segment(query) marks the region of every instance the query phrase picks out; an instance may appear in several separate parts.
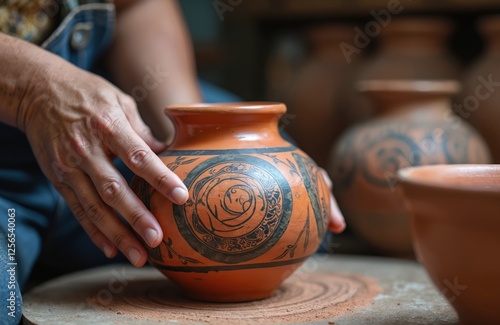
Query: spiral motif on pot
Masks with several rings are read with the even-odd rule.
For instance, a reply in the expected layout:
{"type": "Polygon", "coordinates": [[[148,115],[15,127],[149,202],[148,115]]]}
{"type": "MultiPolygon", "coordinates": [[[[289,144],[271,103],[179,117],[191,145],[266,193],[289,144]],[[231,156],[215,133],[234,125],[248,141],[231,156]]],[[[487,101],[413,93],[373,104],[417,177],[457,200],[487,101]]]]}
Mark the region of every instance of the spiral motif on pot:
{"type": "Polygon", "coordinates": [[[469,162],[468,155],[468,147],[469,137],[473,136],[464,128],[452,129],[450,128],[444,132],[442,144],[444,153],[446,157],[447,163],[452,164],[467,163],[469,162]]]}
{"type": "Polygon", "coordinates": [[[205,160],[192,170],[188,175],[185,182],[190,192],[190,200],[183,206],[174,206],[174,216],[181,234],[194,249],[207,258],[220,262],[229,263],[237,263],[253,259],[269,250],[283,234],[288,225],[292,208],[291,191],[287,181],[276,167],[264,160],[256,157],[244,155],[223,155],[205,160]]]}
{"type": "Polygon", "coordinates": [[[423,158],[422,153],[418,145],[407,135],[397,132],[386,132],[369,142],[360,155],[360,160],[361,172],[365,179],[374,186],[383,187],[391,187],[395,185],[397,172],[401,168],[410,166],[421,165],[423,158]]]}

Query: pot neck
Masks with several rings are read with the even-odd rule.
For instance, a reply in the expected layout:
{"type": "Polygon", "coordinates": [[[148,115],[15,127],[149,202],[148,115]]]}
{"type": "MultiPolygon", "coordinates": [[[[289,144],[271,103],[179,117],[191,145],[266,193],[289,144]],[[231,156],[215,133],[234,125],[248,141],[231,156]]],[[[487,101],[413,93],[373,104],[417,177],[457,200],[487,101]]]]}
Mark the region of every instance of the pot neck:
{"type": "Polygon", "coordinates": [[[367,96],[372,103],[375,115],[379,117],[392,117],[405,116],[411,114],[417,110],[421,116],[426,116],[439,115],[450,110],[452,98],[460,89],[459,83],[453,80],[445,81],[387,80],[374,80],[359,83],[359,90],[367,96]]]}
{"type": "Polygon", "coordinates": [[[479,27],[482,36],[485,42],[485,52],[489,55],[500,55],[500,15],[495,15],[486,17],[480,22],[479,27]]]}
{"type": "Polygon", "coordinates": [[[412,94],[392,94],[388,92],[383,95],[394,98],[390,99],[376,99],[377,95],[371,96],[374,107],[375,115],[379,117],[408,117],[415,114],[422,118],[442,116],[451,109],[451,97],[447,94],[436,94],[432,96],[424,96],[412,94]],[[401,96],[405,96],[405,98],[401,98],[401,96]]]}
{"type": "Polygon", "coordinates": [[[281,137],[278,127],[279,122],[286,109],[284,105],[275,103],[269,104],[236,104],[211,104],[178,106],[172,109],[167,109],[166,113],[173,121],[176,131],[176,135],[169,149],[177,149],[198,150],[202,149],[213,150],[277,147],[286,147],[291,145],[281,137]]]}
{"type": "Polygon", "coordinates": [[[380,38],[381,46],[381,51],[395,53],[422,54],[434,54],[447,52],[446,42],[451,32],[451,24],[448,20],[441,17],[423,17],[419,18],[409,18],[395,19],[383,30],[380,38]]]}
{"type": "Polygon", "coordinates": [[[435,36],[427,34],[408,35],[400,34],[389,35],[381,39],[380,48],[380,52],[387,53],[406,53],[414,55],[431,54],[443,54],[448,52],[445,46],[445,40],[439,35],[435,36]]]}

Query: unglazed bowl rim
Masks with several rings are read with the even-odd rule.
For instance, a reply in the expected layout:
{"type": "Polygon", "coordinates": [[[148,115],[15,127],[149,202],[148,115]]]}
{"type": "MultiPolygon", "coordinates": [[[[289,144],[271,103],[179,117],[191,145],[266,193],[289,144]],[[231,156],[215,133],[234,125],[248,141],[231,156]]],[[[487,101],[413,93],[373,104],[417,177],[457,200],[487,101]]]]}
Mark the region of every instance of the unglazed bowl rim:
{"type": "Polygon", "coordinates": [[[261,101],[243,101],[239,102],[231,102],[209,103],[196,103],[178,104],[170,105],[165,108],[166,113],[170,112],[201,113],[205,112],[216,113],[222,113],[229,112],[235,114],[242,113],[240,114],[257,113],[272,113],[281,114],[286,112],[286,106],[283,102],[261,101]]]}
{"type": "Polygon", "coordinates": [[[398,181],[404,185],[404,183],[425,189],[436,189],[455,192],[485,194],[494,195],[500,197],[500,164],[440,164],[436,165],[414,166],[400,169],[397,173],[398,181]],[[463,176],[473,177],[472,173],[476,172],[478,176],[487,176],[487,173],[495,172],[498,176],[498,181],[491,182],[489,188],[487,183],[477,184],[472,184],[468,183],[461,185],[450,184],[445,182],[440,182],[438,178],[434,178],[427,176],[419,177],[419,173],[426,172],[437,175],[440,171],[450,173],[451,177],[459,177],[461,170],[463,176]]]}

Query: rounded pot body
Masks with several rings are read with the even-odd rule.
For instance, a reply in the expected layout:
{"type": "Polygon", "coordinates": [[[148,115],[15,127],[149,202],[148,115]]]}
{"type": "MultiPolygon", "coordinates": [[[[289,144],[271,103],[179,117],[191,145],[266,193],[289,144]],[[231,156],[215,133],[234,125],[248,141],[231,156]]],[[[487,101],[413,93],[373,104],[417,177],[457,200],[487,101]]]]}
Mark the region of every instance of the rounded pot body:
{"type": "Polygon", "coordinates": [[[411,80],[405,83],[401,81],[396,88],[389,82],[382,82],[376,85],[377,89],[366,90],[379,109],[379,117],[351,129],[342,136],[332,152],[332,159],[329,170],[335,187],[334,192],[348,225],[378,253],[399,257],[413,257],[413,253],[408,212],[403,200],[401,189],[396,186],[398,169],[411,166],[441,164],[490,163],[489,152],[484,142],[475,130],[452,114],[450,108],[450,94],[434,82],[429,82],[429,91],[413,91],[418,88],[411,80]]]}
{"type": "Polygon", "coordinates": [[[160,223],[164,234],[164,240],[156,249],[149,249],[150,262],[169,278],[180,286],[188,297],[200,300],[226,302],[255,300],[267,297],[310,256],[317,250],[326,231],[330,213],[329,189],[315,163],[302,151],[284,140],[278,133],[277,122],[286,109],[282,103],[234,103],[230,104],[206,104],[169,107],[166,112],[176,125],[176,138],[170,148],[161,155],[162,161],[183,180],[189,191],[189,199],[185,205],[176,205],[153,190],[144,180],[136,178],[133,186],[136,192],[160,223]]]}
{"type": "Polygon", "coordinates": [[[484,138],[491,151],[494,163],[500,163],[500,129],[497,122],[500,121],[500,90],[500,16],[486,16],[481,22],[480,29],[484,39],[487,45],[486,50],[465,72],[462,77],[463,88],[457,97],[453,107],[456,114],[475,127],[484,138]]]}
{"type": "Polygon", "coordinates": [[[339,44],[343,42],[352,40],[354,33],[353,26],[333,23],[311,26],[306,35],[309,48],[308,55],[301,63],[292,77],[284,99],[289,109],[289,116],[286,129],[302,149],[308,153],[320,166],[326,167],[328,159],[328,152],[331,146],[348,125],[369,117],[368,104],[357,96],[353,96],[353,83],[352,76],[358,73],[359,65],[355,62],[347,61],[339,44]],[[356,103],[346,109],[347,104],[356,103]]]}

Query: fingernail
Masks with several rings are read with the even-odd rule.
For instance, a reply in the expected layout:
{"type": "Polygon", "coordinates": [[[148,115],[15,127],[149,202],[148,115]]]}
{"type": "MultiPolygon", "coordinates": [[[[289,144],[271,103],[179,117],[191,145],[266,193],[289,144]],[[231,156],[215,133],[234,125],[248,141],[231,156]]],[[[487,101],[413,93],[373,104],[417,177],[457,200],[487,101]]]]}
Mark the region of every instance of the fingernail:
{"type": "Polygon", "coordinates": [[[147,228],[145,232],[145,238],[149,246],[150,245],[152,248],[154,244],[158,237],[158,233],[155,229],[151,228],[147,228]]]}
{"type": "Polygon", "coordinates": [[[141,254],[140,253],[137,249],[133,248],[128,251],[128,258],[130,262],[134,265],[138,265],[137,264],[141,258],[141,254]]]}
{"type": "Polygon", "coordinates": [[[114,250],[112,246],[108,243],[104,243],[102,246],[102,249],[105,255],[109,258],[111,258],[113,255],[114,250]]]}
{"type": "Polygon", "coordinates": [[[179,204],[179,205],[183,204],[187,201],[188,197],[188,193],[184,188],[180,187],[176,187],[172,192],[172,197],[175,203],[179,204]]]}

